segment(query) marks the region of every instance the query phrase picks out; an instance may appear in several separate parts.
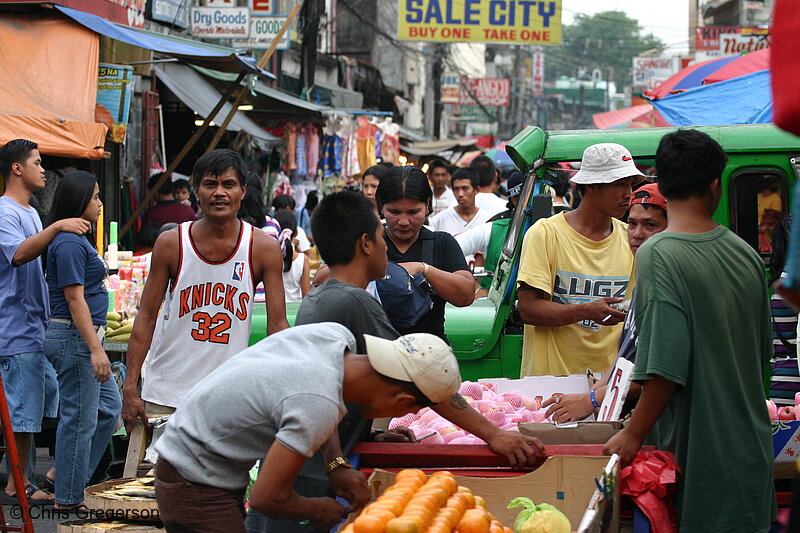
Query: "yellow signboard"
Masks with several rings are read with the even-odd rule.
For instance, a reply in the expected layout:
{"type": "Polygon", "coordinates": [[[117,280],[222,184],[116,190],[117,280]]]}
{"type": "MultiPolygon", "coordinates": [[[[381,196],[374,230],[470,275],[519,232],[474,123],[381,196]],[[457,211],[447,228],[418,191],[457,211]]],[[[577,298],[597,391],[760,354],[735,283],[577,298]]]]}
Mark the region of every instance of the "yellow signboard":
{"type": "Polygon", "coordinates": [[[519,44],[561,44],[561,0],[399,0],[398,37],[402,40],[447,42],[473,42],[519,44]]]}

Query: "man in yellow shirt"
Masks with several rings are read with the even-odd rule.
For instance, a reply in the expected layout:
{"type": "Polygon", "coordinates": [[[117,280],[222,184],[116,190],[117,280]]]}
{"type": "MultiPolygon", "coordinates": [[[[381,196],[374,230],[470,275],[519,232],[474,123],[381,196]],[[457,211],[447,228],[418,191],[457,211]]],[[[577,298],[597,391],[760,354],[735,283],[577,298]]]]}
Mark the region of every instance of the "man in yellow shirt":
{"type": "Polygon", "coordinates": [[[525,325],[521,375],[566,375],[586,371],[604,372],[610,365],[616,354],[625,313],[611,306],[629,297],[633,282],[633,256],[628,245],[626,225],[618,219],[627,211],[633,179],[643,176],[636,167],[629,151],[623,146],[613,143],[600,143],[588,147],[584,152],[580,170],[571,179],[578,187],[582,200],[578,209],[538,221],[525,235],[518,278],[519,287],[518,294],[520,313],[525,325]]]}

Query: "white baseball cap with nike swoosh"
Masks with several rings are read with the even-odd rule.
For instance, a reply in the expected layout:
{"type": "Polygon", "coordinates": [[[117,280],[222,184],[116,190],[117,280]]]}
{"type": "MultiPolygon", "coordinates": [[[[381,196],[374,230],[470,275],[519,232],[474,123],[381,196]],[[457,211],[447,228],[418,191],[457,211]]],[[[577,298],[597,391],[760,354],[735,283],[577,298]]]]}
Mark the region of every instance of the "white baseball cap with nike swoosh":
{"type": "Polygon", "coordinates": [[[587,147],[583,153],[580,170],[572,176],[571,181],[577,184],[600,184],[611,183],[620,179],[631,177],[645,177],[642,173],[638,170],[628,149],[618,143],[599,143],[587,147]]]}

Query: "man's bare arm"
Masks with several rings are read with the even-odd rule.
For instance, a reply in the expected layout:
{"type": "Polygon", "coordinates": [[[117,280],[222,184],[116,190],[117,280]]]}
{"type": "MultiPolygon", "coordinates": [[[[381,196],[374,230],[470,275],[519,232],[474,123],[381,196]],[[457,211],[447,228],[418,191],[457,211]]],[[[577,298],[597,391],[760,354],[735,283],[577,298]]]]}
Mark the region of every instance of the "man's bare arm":
{"type": "Polygon", "coordinates": [[[123,386],[123,404],[122,417],[130,431],[136,419],[141,419],[146,423],[146,417],[138,389],[138,384],[143,363],[151,344],[157,317],[169,283],[177,274],[177,265],[180,252],[178,235],[179,227],[159,236],[154,247],[151,260],[151,269],[141,297],[140,307],[129,342],[126,360],[126,376],[123,386]]]}
{"type": "Polygon", "coordinates": [[[63,232],[68,232],[83,235],[91,229],[91,224],[87,221],[80,218],[71,218],[60,220],[41,231],[24,240],[17,249],[12,260],[13,265],[18,266],[22,265],[35,259],[43,253],[58,233],[63,232]]]}
{"type": "Polygon", "coordinates": [[[521,318],[524,323],[540,326],[555,327],[562,326],[588,320],[593,321],[601,325],[612,326],[624,321],[626,313],[613,308],[608,304],[622,302],[623,298],[602,298],[583,304],[565,305],[553,302],[547,299],[544,291],[529,286],[523,282],[519,282],[518,299],[521,318]]]}
{"type": "Polygon", "coordinates": [[[254,231],[253,249],[254,273],[263,283],[266,295],[267,317],[267,335],[272,334],[289,327],[286,317],[285,299],[282,276],[283,260],[279,245],[276,240],[260,231],[254,231]]]}

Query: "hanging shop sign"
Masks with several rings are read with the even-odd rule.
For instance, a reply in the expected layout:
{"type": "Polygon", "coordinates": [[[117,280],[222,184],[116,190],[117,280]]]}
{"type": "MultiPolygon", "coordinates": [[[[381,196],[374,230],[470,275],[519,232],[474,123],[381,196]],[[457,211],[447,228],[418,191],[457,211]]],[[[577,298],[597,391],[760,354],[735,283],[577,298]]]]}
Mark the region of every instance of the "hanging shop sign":
{"type": "Polygon", "coordinates": [[[196,36],[214,38],[244,38],[249,37],[250,21],[250,14],[248,8],[227,7],[223,8],[203,7],[193,7],[190,14],[191,24],[191,35],[196,36]]]}
{"type": "Polygon", "coordinates": [[[179,27],[184,29],[189,27],[189,9],[185,0],[148,0],[147,13],[150,19],[179,27]]]}
{"type": "Polygon", "coordinates": [[[127,128],[133,84],[134,68],[129,66],[100,63],[98,70],[98,87],[96,101],[99,109],[96,113],[108,127],[107,137],[109,141],[120,143],[124,141],[127,128]]]}
{"type": "Polygon", "coordinates": [[[250,8],[254,15],[256,14],[261,15],[266,15],[272,13],[272,0],[250,0],[250,8]]]}
{"type": "Polygon", "coordinates": [[[733,54],[737,52],[724,52],[726,47],[724,42],[721,42],[720,37],[724,34],[739,34],[744,38],[753,39],[759,36],[768,36],[770,30],[762,28],[750,28],[730,26],[707,26],[695,28],[695,46],[696,60],[703,60],[733,54]]]}
{"type": "MultiPolygon", "coordinates": [[[[250,17],[249,39],[238,39],[234,40],[234,47],[258,49],[267,49],[278,34],[283,24],[288,17],[286,16],[258,16],[254,15],[250,17]]],[[[290,44],[289,31],[285,32],[276,49],[283,50],[289,49],[290,44]]]]}
{"type": "Polygon", "coordinates": [[[464,80],[460,92],[459,104],[464,105],[476,105],[479,103],[484,106],[509,106],[510,100],[510,79],[506,78],[469,78],[464,80]]]}
{"type": "Polygon", "coordinates": [[[633,89],[634,93],[642,93],[654,89],[678,71],[680,66],[679,57],[633,57],[633,89]]]}
{"type": "Polygon", "coordinates": [[[440,102],[446,104],[457,104],[460,98],[459,98],[461,87],[461,74],[454,72],[445,72],[442,76],[440,90],[440,102]]]}
{"type": "Polygon", "coordinates": [[[770,36],[766,33],[757,34],[748,32],[747,34],[741,33],[721,33],[719,37],[719,47],[720,55],[724,56],[741,54],[755,51],[770,47],[770,36]]]}
{"type": "Polygon", "coordinates": [[[561,0],[541,1],[499,0],[398,0],[398,38],[402,40],[448,42],[478,42],[504,44],[561,44],[561,0]]]}
{"type": "Polygon", "coordinates": [[[532,58],[532,67],[531,78],[532,94],[537,97],[544,96],[544,52],[534,52],[532,58]]]}

